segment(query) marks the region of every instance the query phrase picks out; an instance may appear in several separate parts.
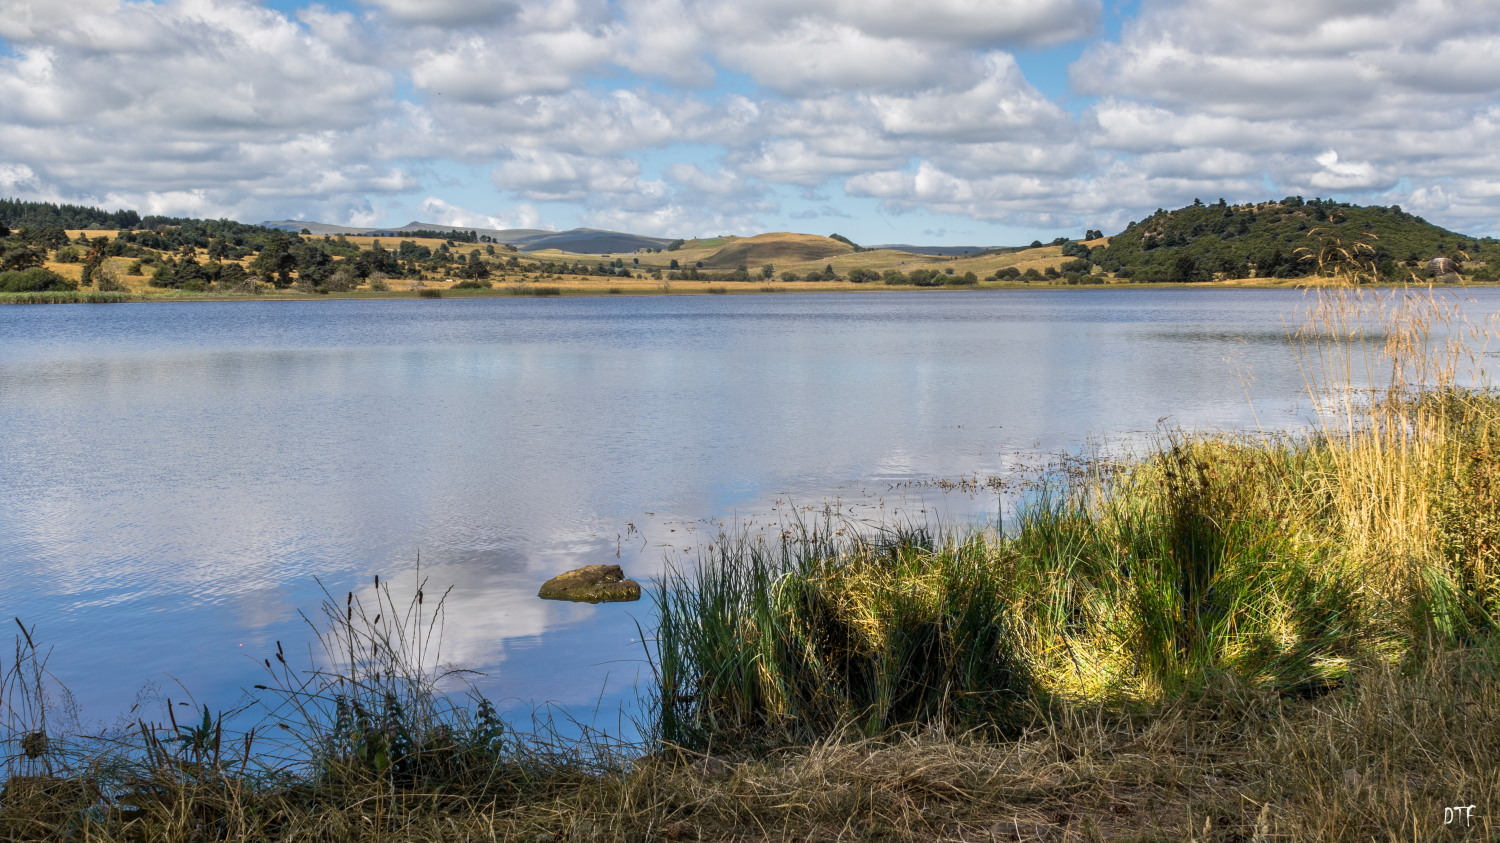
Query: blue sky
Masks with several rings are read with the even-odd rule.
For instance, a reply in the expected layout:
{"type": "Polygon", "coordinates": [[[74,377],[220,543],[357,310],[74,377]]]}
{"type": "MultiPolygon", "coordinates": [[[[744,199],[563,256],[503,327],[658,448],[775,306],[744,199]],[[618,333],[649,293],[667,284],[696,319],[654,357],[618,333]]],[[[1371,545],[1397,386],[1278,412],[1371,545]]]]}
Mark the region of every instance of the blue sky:
{"type": "Polygon", "coordinates": [[[385,225],[417,221],[489,227],[597,227],[682,237],[781,230],[844,234],[860,242],[998,245],[1120,228],[1158,208],[1223,197],[1235,203],[1297,194],[1396,205],[1467,234],[1500,235],[1500,14],[1489,0],[953,0],[760,0],[342,0],[315,4],[295,0],[0,0],[0,194],[185,215],[385,225]]]}

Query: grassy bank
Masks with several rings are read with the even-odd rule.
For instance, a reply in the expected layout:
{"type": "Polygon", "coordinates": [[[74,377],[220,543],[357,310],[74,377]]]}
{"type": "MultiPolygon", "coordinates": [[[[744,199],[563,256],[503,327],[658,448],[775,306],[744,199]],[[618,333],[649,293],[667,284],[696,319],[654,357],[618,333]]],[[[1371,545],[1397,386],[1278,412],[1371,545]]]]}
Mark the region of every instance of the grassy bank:
{"type": "Polygon", "coordinates": [[[675,577],[661,594],[662,726],[667,740],[706,751],[740,751],[814,740],[843,728],[874,736],[902,723],[1013,736],[1027,726],[1036,705],[1056,700],[1131,708],[1205,693],[1226,683],[1253,692],[1311,698],[1347,684],[1362,667],[1489,640],[1500,606],[1500,400],[1488,393],[1451,389],[1382,400],[1354,431],[1295,439],[1179,438],[1139,462],[1053,479],[1008,531],[938,535],[912,528],[867,533],[832,523],[798,527],[780,542],[742,539],[720,544],[711,559],[675,577]]]}
{"type": "Polygon", "coordinates": [[[780,536],[728,535],[657,589],[660,624],[650,648],[657,681],[644,746],[516,733],[485,700],[442,693],[458,676],[442,667],[440,594],[399,599],[378,582],[374,602],[331,596],[314,619],[320,655],[310,670],[268,653],[252,729],[210,708],[138,721],[96,736],[69,730],[33,631],[23,627],[0,686],[6,789],[0,796],[0,838],[118,840],[695,840],[1241,840],[1494,839],[1500,792],[1500,727],[1490,715],[1500,704],[1500,398],[1464,371],[1478,342],[1441,299],[1419,293],[1336,292],[1320,300],[1299,337],[1321,426],[1300,436],[1169,436],[1140,458],[1067,467],[1046,477],[1007,528],[941,532],[922,525],[861,525],[829,519],[788,525],[780,536]],[[1349,388],[1367,376],[1381,385],[1374,391],[1349,388]]]}
{"type": "Polygon", "coordinates": [[[10,293],[0,293],[0,305],[13,304],[72,304],[79,303],[96,304],[119,303],[135,300],[136,296],[127,293],[94,291],[90,290],[64,290],[54,291],[10,293]]]}

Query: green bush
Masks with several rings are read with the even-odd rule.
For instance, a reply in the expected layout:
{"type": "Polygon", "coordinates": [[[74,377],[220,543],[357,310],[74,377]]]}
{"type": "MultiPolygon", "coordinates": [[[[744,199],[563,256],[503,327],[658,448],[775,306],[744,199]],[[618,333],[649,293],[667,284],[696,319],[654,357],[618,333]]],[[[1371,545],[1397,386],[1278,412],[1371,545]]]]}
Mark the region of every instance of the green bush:
{"type": "Polygon", "coordinates": [[[37,267],[20,271],[11,271],[0,273],[0,292],[20,293],[24,292],[69,291],[77,289],[77,284],[50,270],[37,267]]]}

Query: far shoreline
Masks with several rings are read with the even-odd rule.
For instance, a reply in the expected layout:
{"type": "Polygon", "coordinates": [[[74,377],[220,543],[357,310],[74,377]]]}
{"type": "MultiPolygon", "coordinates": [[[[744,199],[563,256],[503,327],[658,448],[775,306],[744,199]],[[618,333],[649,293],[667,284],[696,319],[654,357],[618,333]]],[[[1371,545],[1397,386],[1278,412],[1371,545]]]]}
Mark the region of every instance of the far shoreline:
{"type": "Polygon", "coordinates": [[[1500,284],[1479,282],[1456,284],[1422,283],[1369,283],[1352,285],[1314,277],[1305,278],[1174,283],[1166,282],[1072,284],[1050,283],[982,283],[975,285],[925,286],[843,282],[765,284],[678,281],[667,284],[593,284],[551,285],[511,284],[485,289],[457,289],[434,286],[403,290],[312,293],[281,291],[253,294],[191,293],[164,290],[161,294],[130,292],[113,301],[90,300],[92,290],[60,291],[50,294],[0,294],[0,304],[61,304],[215,302],[366,300],[536,298],[610,298],[732,296],[828,293],[843,294],[905,292],[935,293],[1041,291],[1132,290],[1142,291],[1189,290],[1212,292],[1234,290],[1460,290],[1497,288],[1500,284]]]}

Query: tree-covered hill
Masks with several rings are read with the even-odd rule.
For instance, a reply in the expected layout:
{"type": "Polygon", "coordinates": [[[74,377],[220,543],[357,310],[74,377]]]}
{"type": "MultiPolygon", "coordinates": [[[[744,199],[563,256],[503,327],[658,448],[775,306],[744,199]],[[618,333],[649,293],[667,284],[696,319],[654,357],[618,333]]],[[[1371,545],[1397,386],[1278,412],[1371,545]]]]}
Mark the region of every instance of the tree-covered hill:
{"type": "Polygon", "coordinates": [[[1106,247],[1093,249],[1083,256],[1119,278],[1137,281],[1193,282],[1225,278],[1291,278],[1313,274],[1317,265],[1303,256],[1325,244],[1367,243],[1375,251],[1369,256],[1382,280],[1409,280],[1414,273],[1420,276],[1431,258],[1449,256],[1480,280],[1494,280],[1495,269],[1500,266],[1500,244],[1492,238],[1478,239],[1443,229],[1393,206],[1359,206],[1330,200],[1292,198],[1251,205],[1205,204],[1201,202],[1173,211],[1160,210],[1112,238],[1106,247]]]}
{"type": "Polygon", "coordinates": [[[142,223],[139,214],[132,210],[120,210],[109,212],[97,208],[73,205],[27,201],[15,199],[0,199],[0,223],[14,229],[25,227],[50,227],[62,229],[131,229],[142,223]]]}

